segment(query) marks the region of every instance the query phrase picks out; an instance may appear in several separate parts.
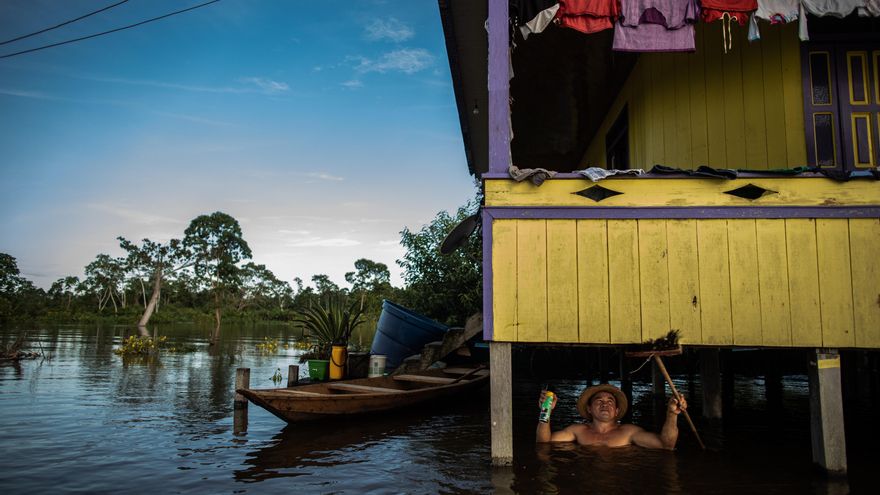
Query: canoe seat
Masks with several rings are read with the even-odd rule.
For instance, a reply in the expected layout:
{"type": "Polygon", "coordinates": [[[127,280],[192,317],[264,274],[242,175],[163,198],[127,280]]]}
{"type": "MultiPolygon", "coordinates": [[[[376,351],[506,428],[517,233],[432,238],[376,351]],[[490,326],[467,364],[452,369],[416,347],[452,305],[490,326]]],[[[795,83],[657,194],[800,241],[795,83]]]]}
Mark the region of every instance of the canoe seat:
{"type": "Polygon", "coordinates": [[[275,392],[292,395],[311,396],[326,396],[330,394],[327,394],[314,392],[299,390],[284,389],[280,389],[275,392]]]}
{"type": "Polygon", "coordinates": [[[402,375],[393,376],[393,380],[400,381],[413,382],[437,384],[449,384],[457,381],[453,378],[431,376],[415,375],[402,374],[402,375]]]}
{"type": "MultiPolygon", "coordinates": [[[[444,368],[442,371],[447,374],[456,375],[463,375],[471,372],[475,369],[473,368],[456,367],[458,368],[449,367],[451,368],[444,368]]],[[[482,369],[471,374],[470,376],[484,376],[489,373],[489,369],[482,369]]]]}
{"type": "Polygon", "coordinates": [[[327,388],[331,390],[342,390],[346,392],[369,392],[383,394],[395,394],[407,391],[396,388],[374,387],[367,385],[359,385],[352,383],[328,383],[327,388]]]}

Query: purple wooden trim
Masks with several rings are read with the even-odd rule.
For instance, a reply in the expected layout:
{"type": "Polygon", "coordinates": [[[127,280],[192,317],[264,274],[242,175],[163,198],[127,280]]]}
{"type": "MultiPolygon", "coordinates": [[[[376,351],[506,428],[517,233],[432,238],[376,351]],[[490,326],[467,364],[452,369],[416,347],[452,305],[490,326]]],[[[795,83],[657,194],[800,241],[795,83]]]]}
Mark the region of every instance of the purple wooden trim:
{"type": "Polygon", "coordinates": [[[509,47],[508,0],[488,0],[488,22],[489,26],[488,41],[488,71],[489,165],[489,170],[493,172],[507,172],[510,154],[509,147],[510,126],[509,121],[509,47]]]}
{"type": "Polygon", "coordinates": [[[485,341],[491,341],[494,333],[493,300],[492,246],[492,215],[484,208],[481,213],[482,217],[482,237],[483,259],[483,337],[485,341]]]}
{"type": "MultiPolygon", "coordinates": [[[[773,175],[757,171],[752,172],[738,172],[737,179],[813,179],[820,178],[827,179],[827,177],[818,173],[806,172],[796,175],[773,175]]],[[[607,180],[630,180],[663,179],[680,179],[703,180],[718,181],[723,179],[714,179],[705,177],[697,176],[666,174],[646,174],[639,176],[630,176],[624,175],[611,177],[607,180]]],[[[557,173],[553,178],[547,180],[564,179],[573,179],[590,180],[582,174],[565,172],[566,173],[557,173]]],[[[512,180],[510,176],[506,171],[497,173],[493,172],[483,173],[481,179],[505,179],[512,180]]],[[[600,184],[604,181],[600,181],[596,184],[600,184]]]]}
{"type": "Polygon", "coordinates": [[[491,225],[491,219],[713,219],[736,218],[768,218],[773,219],[796,218],[880,218],[880,205],[873,206],[755,206],[703,207],[527,207],[484,207],[483,212],[484,233],[487,225],[491,225]]]}

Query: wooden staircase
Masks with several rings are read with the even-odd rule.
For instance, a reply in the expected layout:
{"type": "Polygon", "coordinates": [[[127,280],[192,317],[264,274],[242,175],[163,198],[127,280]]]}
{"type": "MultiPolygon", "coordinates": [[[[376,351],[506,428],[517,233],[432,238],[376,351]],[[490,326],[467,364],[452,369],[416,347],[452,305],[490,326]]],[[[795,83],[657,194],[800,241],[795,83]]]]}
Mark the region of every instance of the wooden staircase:
{"type": "Polygon", "coordinates": [[[401,364],[391,374],[396,375],[424,370],[428,368],[436,362],[441,360],[464,345],[468,340],[482,331],[482,313],[477,313],[468,318],[464,327],[451,327],[444,335],[443,341],[430,342],[424,346],[421,353],[405,358],[401,364]]]}

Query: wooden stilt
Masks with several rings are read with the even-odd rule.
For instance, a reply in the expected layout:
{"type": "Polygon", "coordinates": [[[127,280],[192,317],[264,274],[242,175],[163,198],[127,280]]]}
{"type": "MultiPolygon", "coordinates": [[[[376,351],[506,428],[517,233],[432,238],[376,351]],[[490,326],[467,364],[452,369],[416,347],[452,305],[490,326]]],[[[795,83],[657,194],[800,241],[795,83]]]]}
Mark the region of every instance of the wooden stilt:
{"type": "Polygon", "coordinates": [[[718,348],[705,348],[699,350],[700,370],[700,378],[702,386],[702,391],[703,417],[713,419],[720,419],[722,416],[722,391],[719,352],[718,348]]]}
{"type": "Polygon", "coordinates": [[[840,372],[840,355],[836,350],[818,349],[812,353],[809,365],[810,409],[813,462],[832,474],[845,474],[847,466],[844,430],[844,422],[840,372]]]}
{"type": "Polygon", "coordinates": [[[489,346],[490,350],[491,416],[491,447],[492,465],[497,466],[510,466],[513,460],[512,419],[512,372],[511,343],[491,342],[489,346]]]}

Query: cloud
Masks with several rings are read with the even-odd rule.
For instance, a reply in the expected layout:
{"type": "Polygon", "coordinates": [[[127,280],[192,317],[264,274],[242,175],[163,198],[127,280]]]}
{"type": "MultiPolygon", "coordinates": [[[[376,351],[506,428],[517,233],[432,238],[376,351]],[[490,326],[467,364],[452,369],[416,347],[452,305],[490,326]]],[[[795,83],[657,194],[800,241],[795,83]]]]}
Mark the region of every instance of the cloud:
{"type": "Polygon", "coordinates": [[[0,88],[0,94],[5,95],[19,97],[29,98],[50,100],[54,100],[59,99],[55,97],[41,92],[33,91],[0,88]]]}
{"type": "Polygon", "coordinates": [[[343,238],[313,238],[288,244],[288,247],[349,247],[359,245],[362,243],[356,240],[343,238]]]}
{"type": "Polygon", "coordinates": [[[397,19],[392,17],[386,20],[382,19],[375,19],[365,27],[365,36],[367,40],[374,41],[389,40],[395,42],[401,42],[411,38],[415,35],[414,30],[397,19]]]}
{"type": "Polygon", "coordinates": [[[275,94],[289,90],[288,84],[281,82],[258,77],[250,77],[241,79],[242,82],[251,83],[258,87],[263,92],[269,94],[275,94]]]}
{"type": "Polygon", "coordinates": [[[396,71],[411,74],[421,71],[431,66],[434,62],[434,58],[426,49],[413,49],[405,48],[383,54],[379,59],[374,60],[364,57],[358,57],[359,63],[354,69],[361,73],[377,72],[382,73],[396,71]]]}
{"type": "Polygon", "coordinates": [[[323,180],[332,181],[343,181],[345,177],[335,176],[330,174],[319,172],[313,172],[306,174],[309,177],[323,180]]]}
{"type": "Polygon", "coordinates": [[[233,124],[228,122],[213,120],[200,117],[183,114],[164,112],[158,112],[152,112],[157,115],[198,123],[212,126],[225,127],[233,126],[233,124]]]}
{"type": "Polygon", "coordinates": [[[340,83],[340,85],[348,89],[355,89],[363,87],[363,82],[357,79],[353,79],[340,83]]]}
{"type": "Polygon", "coordinates": [[[150,214],[140,210],[130,209],[116,205],[112,205],[107,203],[90,203],[85,206],[90,209],[112,214],[124,219],[130,223],[142,225],[152,225],[165,223],[176,224],[183,224],[177,219],[150,214]]]}
{"type": "Polygon", "coordinates": [[[289,87],[286,83],[259,77],[245,77],[238,80],[241,85],[237,86],[208,86],[181,84],[161,81],[91,76],[75,76],[82,79],[108,83],[153,87],[167,89],[173,89],[192,92],[217,93],[224,94],[245,94],[252,93],[275,94],[288,91],[289,87]]]}

